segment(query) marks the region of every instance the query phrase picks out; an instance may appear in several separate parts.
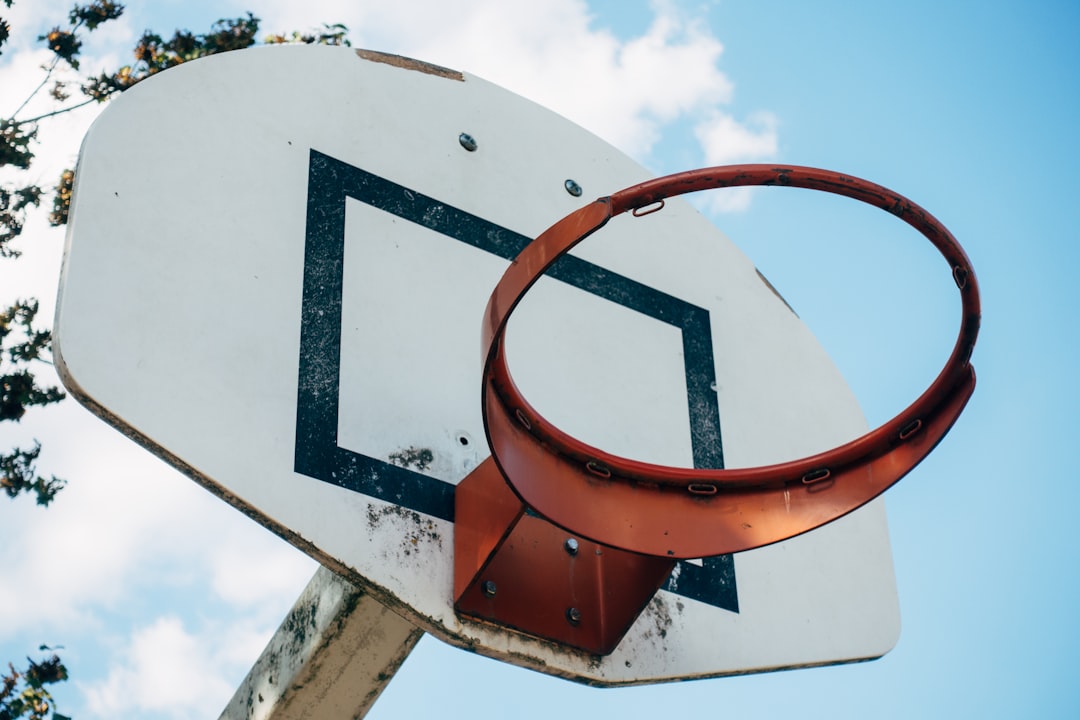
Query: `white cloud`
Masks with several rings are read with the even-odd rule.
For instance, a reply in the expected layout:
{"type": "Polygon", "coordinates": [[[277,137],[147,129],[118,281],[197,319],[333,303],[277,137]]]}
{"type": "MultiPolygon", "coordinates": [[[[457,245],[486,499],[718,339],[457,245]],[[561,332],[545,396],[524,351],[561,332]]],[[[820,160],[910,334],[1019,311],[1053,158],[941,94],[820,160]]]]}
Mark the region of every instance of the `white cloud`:
{"type": "MultiPolygon", "coordinates": [[[[208,560],[212,569],[212,587],[219,597],[234,607],[252,612],[266,606],[268,597],[277,597],[290,604],[315,571],[317,564],[306,556],[267,533],[231,522],[227,533],[216,546],[208,560]]],[[[281,613],[276,609],[265,621],[275,623],[281,619],[281,613]]]]}
{"type": "Polygon", "coordinates": [[[764,159],[774,156],[778,148],[777,119],[771,114],[762,112],[754,114],[744,123],[740,123],[730,115],[714,111],[710,116],[699,123],[695,128],[695,134],[702,145],[706,162],[710,165],[720,165],[764,159]]]}
{"type": "Polygon", "coordinates": [[[198,718],[215,717],[235,690],[220,677],[220,655],[231,639],[230,633],[221,634],[213,630],[199,635],[188,632],[178,618],[165,616],[135,631],[120,656],[120,664],[112,668],[104,681],[96,685],[78,683],[85,694],[88,712],[97,717],[138,717],[141,712],[156,712],[171,718],[198,718]]]}
{"type": "MultiPolygon", "coordinates": [[[[729,114],[715,111],[695,126],[694,132],[702,147],[707,165],[722,165],[746,162],[763,162],[775,157],[778,149],[778,120],[771,114],[762,112],[754,114],[743,124],[729,114]]],[[[755,188],[732,188],[709,193],[700,205],[717,213],[744,211],[750,206],[755,188]]]]}
{"type": "Polygon", "coordinates": [[[737,187],[714,190],[699,196],[689,198],[701,212],[726,213],[742,212],[748,209],[758,188],[746,187],[737,187]]]}
{"type": "Polygon", "coordinates": [[[3,47],[4,56],[13,56],[41,46],[35,38],[44,33],[53,26],[65,24],[70,7],[64,3],[51,3],[52,7],[42,7],[45,3],[14,2],[10,8],[5,6],[3,18],[11,25],[10,37],[3,47]]]}
{"type": "Polygon", "coordinates": [[[93,620],[98,608],[114,608],[134,592],[147,593],[164,589],[210,583],[207,591],[237,609],[266,608],[253,616],[268,627],[275,626],[314,570],[315,563],[183,477],[72,402],[34,412],[4,440],[26,444],[36,437],[43,443],[42,469],[73,480],[48,509],[38,509],[27,500],[0,503],[0,522],[8,539],[0,548],[0,567],[4,568],[5,581],[0,588],[0,641],[27,627],[41,627],[52,636],[78,631],[93,620]]]}

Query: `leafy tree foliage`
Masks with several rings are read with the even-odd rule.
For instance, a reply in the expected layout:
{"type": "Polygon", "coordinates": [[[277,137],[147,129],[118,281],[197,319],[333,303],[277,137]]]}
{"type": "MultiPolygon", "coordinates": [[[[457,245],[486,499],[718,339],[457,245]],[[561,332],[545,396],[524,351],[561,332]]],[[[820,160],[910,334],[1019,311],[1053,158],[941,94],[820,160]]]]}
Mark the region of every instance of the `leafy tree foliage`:
{"type": "MultiPolygon", "coordinates": [[[[19,671],[9,662],[7,674],[0,675],[0,720],[15,720],[22,717],[28,720],[71,720],[66,716],[55,713],[53,699],[47,686],[67,680],[67,670],[56,653],[51,656],[39,662],[27,658],[27,666],[25,670],[19,671]]],[[[52,649],[46,646],[40,646],[39,651],[47,651],[52,649]]]]}
{"type": "MultiPolygon", "coordinates": [[[[256,45],[260,21],[251,13],[239,18],[218,20],[204,35],[178,29],[169,39],[147,30],[134,46],[131,62],[111,72],[78,76],[84,35],[123,15],[124,5],[110,0],[95,0],[84,5],[76,4],[67,16],[67,25],[57,25],[37,38],[53,55],[43,67],[43,80],[9,116],[0,118],[0,167],[26,172],[32,165],[40,122],[94,102],[102,102],[161,71],[198,58],[256,45]],[[47,88],[55,107],[34,117],[21,117],[31,101],[47,88]],[[80,97],[68,104],[76,92],[80,97]]],[[[35,363],[51,363],[51,331],[37,324],[38,302],[34,299],[15,299],[7,306],[0,305],[0,421],[19,421],[30,407],[50,405],[65,398],[59,387],[40,385],[34,371],[35,363]]],[[[24,671],[9,663],[7,674],[0,675],[0,720],[69,720],[55,711],[49,686],[67,679],[67,670],[56,653],[39,662],[28,658],[24,671]]],[[[0,489],[12,499],[24,494],[35,496],[38,504],[47,507],[66,482],[60,479],[42,477],[35,468],[42,446],[36,442],[30,447],[15,448],[0,457],[0,489]]],[[[46,192],[38,184],[0,183],[0,260],[11,261],[21,255],[13,242],[22,234],[28,211],[39,206],[46,192]]],[[[295,43],[334,45],[349,45],[346,26],[333,23],[313,32],[269,35],[262,40],[268,44],[295,43]]],[[[64,170],[52,192],[52,208],[47,220],[53,227],[66,224],[74,180],[74,170],[64,170]]],[[[0,56],[12,30],[10,24],[0,16],[0,56]]],[[[0,0],[9,9],[15,0],[0,0]]]]}

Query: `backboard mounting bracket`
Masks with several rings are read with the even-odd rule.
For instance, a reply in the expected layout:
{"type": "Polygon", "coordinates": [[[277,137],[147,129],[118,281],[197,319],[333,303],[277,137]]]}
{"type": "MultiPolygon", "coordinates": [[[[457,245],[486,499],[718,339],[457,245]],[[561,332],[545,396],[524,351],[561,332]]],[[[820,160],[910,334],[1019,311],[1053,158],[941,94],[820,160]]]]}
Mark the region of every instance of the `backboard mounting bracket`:
{"type": "Polygon", "coordinates": [[[595,655],[609,655],[673,570],[677,560],[638,554],[584,540],[529,512],[508,485],[490,456],[458,485],[455,498],[455,609],[461,615],[511,628],[595,655]]]}

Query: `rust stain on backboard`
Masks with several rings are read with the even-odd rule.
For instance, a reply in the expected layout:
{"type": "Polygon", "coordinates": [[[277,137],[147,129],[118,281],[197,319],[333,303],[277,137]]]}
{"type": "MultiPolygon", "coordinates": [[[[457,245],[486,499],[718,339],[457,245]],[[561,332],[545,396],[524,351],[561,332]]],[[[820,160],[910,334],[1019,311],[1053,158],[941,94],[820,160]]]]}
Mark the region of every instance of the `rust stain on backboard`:
{"type": "Polygon", "coordinates": [[[453,80],[464,81],[464,75],[460,72],[433,64],[397,55],[362,49],[357,49],[356,53],[360,58],[374,62],[382,63],[409,70],[413,70],[453,80]]]}

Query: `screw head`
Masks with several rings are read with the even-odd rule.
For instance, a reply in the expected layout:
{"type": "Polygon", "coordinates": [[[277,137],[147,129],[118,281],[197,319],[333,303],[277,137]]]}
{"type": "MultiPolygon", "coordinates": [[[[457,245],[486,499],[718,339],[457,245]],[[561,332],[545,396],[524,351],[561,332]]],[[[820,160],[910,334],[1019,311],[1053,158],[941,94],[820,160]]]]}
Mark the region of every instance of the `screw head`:
{"type": "Polygon", "coordinates": [[[470,152],[476,151],[478,145],[475,139],[467,133],[462,132],[459,136],[459,142],[463,148],[470,152]]]}
{"type": "Polygon", "coordinates": [[[579,545],[578,541],[574,538],[568,538],[564,544],[565,551],[572,556],[577,554],[579,549],[579,545]]]}
{"type": "Polygon", "coordinates": [[[569,194],[575,197],[581,196],[583,191],[581,186],[577,182],[572,179],[567,179],[564,183],[564,187],[569,194]]]}
{"type": "Polygon", "coordinates": [[[569,607],[566,612],[566,619],[571,625],[578,626],[581,620],[581,613],[579,609],[575,607],[569,607]]]}
{"type": "Polygon", "coordinates": [[[497,587],[495,581],[488,580],[483,582],[481,587],[482,591],[485,596],[490,598],[495,596],[497,592],[497,587]]]}

